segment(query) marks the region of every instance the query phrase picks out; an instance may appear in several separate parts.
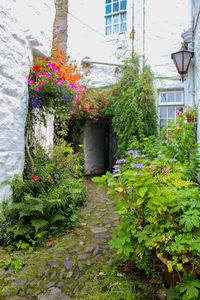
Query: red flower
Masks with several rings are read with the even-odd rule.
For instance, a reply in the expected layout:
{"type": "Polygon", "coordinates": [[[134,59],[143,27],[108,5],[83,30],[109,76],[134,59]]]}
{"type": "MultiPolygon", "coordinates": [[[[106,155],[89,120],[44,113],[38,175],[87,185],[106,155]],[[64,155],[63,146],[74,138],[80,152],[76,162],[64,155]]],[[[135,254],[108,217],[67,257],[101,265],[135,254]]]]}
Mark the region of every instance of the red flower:
{"type": "Polygon", "coordinates": [[[52,179],[51,175],[49,173],[48,176],[47,176],[49,181],[53,180],[52,179]]]}
{"type": "Polygon", "coordinates": [[[34,181],[36,181],[40,178],[37,176],[35,176],[33,177],[34,181]]]}
{"type": "Polygon", "coordinates": [[[36,70],[40,70],[40,66],[39,65],[35,65],[33,68],[34,72],[36,70]]]}

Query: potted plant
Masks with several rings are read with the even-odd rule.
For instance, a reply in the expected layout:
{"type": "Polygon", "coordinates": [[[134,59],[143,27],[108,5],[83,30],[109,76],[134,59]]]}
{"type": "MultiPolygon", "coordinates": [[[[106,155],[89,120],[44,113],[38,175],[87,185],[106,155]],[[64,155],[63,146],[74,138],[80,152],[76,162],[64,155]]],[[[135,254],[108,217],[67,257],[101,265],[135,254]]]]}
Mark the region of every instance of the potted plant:
{"type": "Polygon", "coordinates": [[[196,115],[196,111],[197,109],[196,105],[192,106],[186,105],[184,106],[185,112],[185,114],[187,118],[188,123],[189,122],[194,122],[194,119],[196,115]]]}

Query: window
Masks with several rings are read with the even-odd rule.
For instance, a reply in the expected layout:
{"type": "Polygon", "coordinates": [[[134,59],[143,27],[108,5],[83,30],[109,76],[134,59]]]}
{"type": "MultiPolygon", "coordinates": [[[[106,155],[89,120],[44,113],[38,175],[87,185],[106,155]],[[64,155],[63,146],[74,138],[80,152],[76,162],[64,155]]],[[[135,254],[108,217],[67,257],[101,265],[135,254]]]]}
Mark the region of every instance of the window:
{"type": "Polygon", "coordinates": [[[179,110],[182,111],[184,102],[183,99],[183,91],[181,90],[176,90],[172,91],[160,91],[159,94],[159,101],[158,105],[159,115],[159,125],[161,131],[167,123],[170,123],[170,120],[176,120],[177,114],[175,113],[179,110]]]}
{"type": "Polygon", "coordinates": [[[105,13],[105,20],[106,24],[105,29],[105,34],[108,35],[122,33],[126,31],[127,29],[127,14],[126,10],[127,6],[127,0],[106,0],[105,13]]]}

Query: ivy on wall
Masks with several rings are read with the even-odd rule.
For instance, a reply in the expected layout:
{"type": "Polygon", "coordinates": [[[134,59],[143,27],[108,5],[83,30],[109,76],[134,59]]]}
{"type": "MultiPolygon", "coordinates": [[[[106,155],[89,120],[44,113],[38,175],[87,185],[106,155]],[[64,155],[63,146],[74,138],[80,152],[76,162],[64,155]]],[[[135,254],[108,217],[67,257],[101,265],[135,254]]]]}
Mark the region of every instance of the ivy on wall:
{"type": "Polygon", "coordinates": [[[119,82],[113,86],[113,88],[110,106],[110,110],[113,116],[112,120],[114,129],[119,139],[118,144],[118,151],[117,155],[120,156],[124,154],[134,139],[142,145],[144,138],[153,135],[157,135],[157,111],[155,103],[155,94],[153,84],[153,74],[148,66],[144,66],[142,70],[140,69],[138,56],[134,53],[129,60],[128,58],[124,63],[122,70],[121,78],[119,82]]]}

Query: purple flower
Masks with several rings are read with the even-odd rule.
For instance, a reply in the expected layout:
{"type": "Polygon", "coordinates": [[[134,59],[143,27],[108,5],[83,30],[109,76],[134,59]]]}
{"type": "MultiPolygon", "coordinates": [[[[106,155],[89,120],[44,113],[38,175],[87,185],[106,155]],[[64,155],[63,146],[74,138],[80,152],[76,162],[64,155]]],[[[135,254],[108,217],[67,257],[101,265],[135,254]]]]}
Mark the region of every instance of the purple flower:
{"type": "Polygon", "coordinates": [[[127,161],[125,160],[127,159],[122,159],[124,158],[118,160],[117,159],[116,164],[120,164],[127,161]]]}
{"type": "Polygon", "coordinates": [[[134,150],[130,150],[125,154],[129,155],[127,154],[134,154],[132,155],[136,154],[137,156],[138,152],[134,150]]]}
{"type": "Polygon", "coordinates": [[[133,167],[138,168],[143,168],[145,167],[141,164],[133,164],[132,167],[135,168],[133,167]]]}

